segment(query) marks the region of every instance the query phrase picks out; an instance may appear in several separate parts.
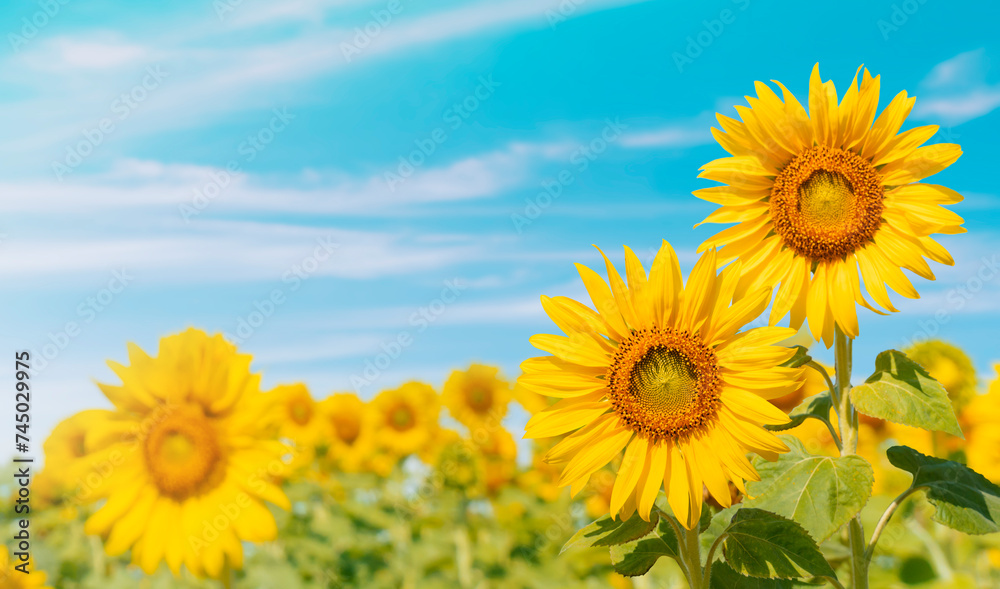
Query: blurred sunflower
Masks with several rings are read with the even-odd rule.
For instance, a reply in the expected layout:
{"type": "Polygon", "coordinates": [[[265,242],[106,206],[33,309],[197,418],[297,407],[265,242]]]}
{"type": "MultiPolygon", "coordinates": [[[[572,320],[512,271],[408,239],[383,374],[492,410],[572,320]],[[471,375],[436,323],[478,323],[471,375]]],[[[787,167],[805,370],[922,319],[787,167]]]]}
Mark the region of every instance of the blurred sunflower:
{"type": "Polygon", "coordinates": [[[963,420],[967,425],[966,433],[967,443],[965,448],[967,463],[969,467],[992,481],[1000,482],[1000,364],[996,364],[994,368],[998,375],[990,384],[987,394],[974,397],[968,404],[963,412],[963,420]]]}
{"type": "Polygon", "coordinates": [[[94,433],[101,423],[113,418],[114,412],[106,410],[85,410],[70,417],[57,424],[43,444],[43,450],[48,464],[58,466],[46,470],[46,483],[51,484],[54,495],[59,496],[71,492],[79,486],[87,473],[93,466],[94,433]]]}
{"type": "Polygon", "coordinates": [[[548,438],[534,441],[531,465],[529,469],[522,471],[516,478],[517,485],[522,489],[538,497],[547,502],[554,502],[561,496],[563,489],[559,484],[561,466],[545,461],[545,455],[554,445],[559,442],[560,438],[548,438]]]}
{"type": "Polygon", "coordinates": [[[469,440],[463,438],[455,431],[442,429],[436,437],[433,456],[429,461],[437,473],[437,477],[445,487],[459,491],[468,498],[480,497],[485,493],[486,469],[484,458],[480,448],[469,440]]]}
{"type": "Polygon", "coordinates": [[[419,452],[431,441],[437,429],[440,410],[440,399],[435,390],[427,384],[411,381],[396,389],[382,391],[372,400],[372,407],[376,415],[378,443],[392,454],[403,456],[419,452]]]}
{"type": "Polygon", "coordinates": [[[277,433],[278,437],[292,442],[294,446],[292,468],[297,468],[310,464],[315,456],[316,447],[328,437],[327,423],[321,417],[318,405],[311,395],[306,385],[299,383],[285,385],[278,385],[261,397],[269,408],[268,415],[277,433]]]}
{"type": "Polygon", "coordinates": [[[122,381],[121,385],[98,384],[115,408],[115,419],[93,424],[95,451],[105,456],[117,456],[113,468],[93,484],[91,498],[108,500],[86,523],[85,532],[103,537],[107,554],[115,556],[131,549],[133,562],[151,574],[164,559],[176,575],[183,564],[196,576],[218,577],[226,566],[242,568],[244,542],[272,541],[277,535],[276,523],[265,501],[289,510],[290,504],[282,490],[269,482],[269,476],[282,471],[285,445],[264,435],[266,405],[260,401],[260,376],[249,371],[251,356],[241,354],[219,334],[211,337],[197,329],[162,338],[158,356],[150,357],[136,345],[129,344],[129,367],[110,360],[108,364],[122,381]]]}
{"type": "Polygon", "coordinates": [[[33,560],[29,558],[27,563],[18,560],[13,562],[10,558],[10,553],[5,545],[0,545],[0,588],[5,589],[52,589],[45,585],[47,577],[45,572],[35,568],[33,560]],[[23,564],[27,564],[26,570],[31,571],[26,574],[14,568],[23,564]]]}
{"type": "Polygon", "coordinates": [[[786,423],[789,417],[765,400],[786,395],[801,386],[802,369],[779,367],[794,354],[794,349],[771,345],[794,335],[794,329],[767,326],[737,333],[766,308],[771,292],[766,288],[743,294],[735,292],[741,264],[733,264],[718,273],[715,250],[700,258],[684,286],[675,252],[665,240],[652,265],[649,277],[634,252],[625,247],[627,286],[605,255],[610,288],[598,274],[583,265],[576,265],[597,311],[566,297],[541,297],[546,314],[569,336],[535,335],[530,340],[534,346],[553,355],[525,360],[519,385],[561,400],[533,416],[526,426],[526,438],[540,438],[575,432],[549,451],[547,461],[566,463],[559,483],[580,490],[592,474],[625,450],[612,493],[609,513],[625,518],[636,512],[647,519],[661,484],[675,515],[689,529],[696,525],[701,511],[703,486],[723,505],[730,504],[729,480],[745,493],[744,480],[759,480],[746,455],[752,451],[773,460],[788,448],[762,425],[786,423]]]}
{"type": "Polygon", "coordinates": [[[884,284],[907,298],[920,297],[901,267],[932,281],[935,276],[923,257],[952,266],[953,258],[931,235],[963,233],[962,218],[941,206],[961,202],[962,196],[946,187],[918,182],[952,165],[962,153],[959,145],[941,144],[920,147],[938,131],[934,124],[898,133],[915,101],[901,91],[876,119],[880,80],[864,70],[859,88],[857,74],[839,105],[833,81],[821,82],[818,63],[811,73],[808,112],[780,82],[783,100],[766,84],[756,82],[757,98],[747,97],[750,107],[736,106],[742,121],[718,115],[722,130],[712,129],[714,137],[731,156],[703,165],[700,176],[725,185],[695,191],[695,196],[722,206],[702,222],[738,223],[702,243],[700,251],[720,246],[719,264],[740,258],[744,263],[740,290],[779,285],[771,312],[772,323],[791,313],[791,327],[799,328],[807,317],[812,336],[831,346],[835,323],[851,338],[859,334],[855,302],[880,314],[864,297],[857,271],[875,304],[895,312],[884,284]]]}
{"type": "Polygon", "coordinates": [[[484,481],[487,492],[493,495],[497,493],[505,486],[513,481],[517,473],[517,445],[513,437],[506,429],[498,428],[491,431],[486,435],[481,430],[473,435],[473,441],[478,447],[483,456],[484,466],[484,481]]]}
{"type": "Polygon", "coordinates": [[[329,426],[326,456],[327,460],[341,470],[347,472],[362,471],[375,446],[376,436],[374,416],[370,407],[353,393],[337,393],[319,402],[319,412],[329,426]]]}
{"type": "Polygon", "coordinates": [[[498,367],[476,364],[472,364],[467,371],[453,371],[444,385],[442,396],[442,402],[456,420],[472,429],[485,424],[495,425],[500,423],[506,414],[511,396],[509,383],[499,375],[498,367]]]}

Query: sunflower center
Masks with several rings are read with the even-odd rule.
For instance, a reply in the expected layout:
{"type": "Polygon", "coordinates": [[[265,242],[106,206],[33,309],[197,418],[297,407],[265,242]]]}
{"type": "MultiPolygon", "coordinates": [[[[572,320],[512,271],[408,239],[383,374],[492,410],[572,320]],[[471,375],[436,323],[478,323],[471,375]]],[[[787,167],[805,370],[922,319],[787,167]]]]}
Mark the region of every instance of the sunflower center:
{"type": "Polygon", "coordinates": [[[655,441],[672,440],[684,437],[704,425],[714,417],[721,403],[719,396],[721,382],[717,374],[717,365],[714,353],[696,335],[671,329],[655,327],[636,331],[620,345],[607,374],[609,398],[616,413],[635,431],[655,441]]]}
{"type": "Polygon", "coordinates": [[[221,450],[217,434],[212,423],[199,406],[187,405],[172,410],[167,416],[152,427],[145,441],[145,456],[148,469],[155,484],[163,494],[180,500],[212,488],[220,482],[224,471],[221,450]]]}
{"type": "Polygon", "coordinates": [[[300,426],[308,424],[312,417],[313,413],[312,403],[308,399],[300,398],[294,398],[291,402],[288,408],[290,419],[300,426]]]}
{"type": "Polygon", "coordinates": [[[884,194],[881,176],[869,161],[849,151],[821,146],[815,146],[798,155],[781,170],[775,179],[770,200],[770,210],[775,230],[783,239],[785,244],[798,254],[814,260],[827,260],[844,257],[871,239],[881,224],[884,194]]]}
{"type": "Polygon", "coordinates": [[[355,416],[347,416],[341,415],[333,418],[333,427],[338,438],[343,442],[349,445],[353,444],[359,436],[361,428],[360,420],[355,416]]]}
{"type": "Polygon", "coordinates": [[[486,413],[492,407],[493,397],[492,391],[489,387],[476,384],[471,387],[467,390],[466,397],[469,407],[478,413],[486,413]]]}
{"type": "Polygon", "coordinates": [[[413,426],[415,421],[413,412],[411,408],[405,405],[398,405],[389,412],[389,425],[398,431],[403,431],[409,429],[413,426]]]}

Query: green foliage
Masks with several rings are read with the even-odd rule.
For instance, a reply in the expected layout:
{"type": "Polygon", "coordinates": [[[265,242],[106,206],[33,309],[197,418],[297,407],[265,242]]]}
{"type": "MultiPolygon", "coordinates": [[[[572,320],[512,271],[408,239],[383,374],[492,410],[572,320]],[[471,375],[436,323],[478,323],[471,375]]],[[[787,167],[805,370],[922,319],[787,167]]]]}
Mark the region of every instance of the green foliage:
{"type": "Polygon", "coordinates": [[[813,418],[828,423],[833,405],[831,397],[829,392],[824,392],[807,398],[789,413],[790,420],[787,424],[771,425],[764,426],[771,431],[783,431],[797,427],[810,418],[813,418]]]}
{"type": "Polygon", "coordinates": [[[645,575],[660,557],[678,558],[680,554],[679,541],[672,527],[665,519],[661,519],[657,529],[644,537],[623,544],[612,546],[610,550],[612,564],[616,572],[628,577],[645,575]]]}
{"type": "Polygon", "coordinates": [[[742,575],[733,570],[730,566],[723,562],[715,562],[712,566],[712,575],[710,585],[711,589],[790,589],[793,585],[789,580],[751,577],[742,575]]]}
{"type": "Polygon", "coordinates": [[[758,458],[754,464],[762,480],[748,484],[747,490],[752,499],[745,500],[744,507],[763,509],[791,519],[798,523],[817,541],[823,541],[860,511],[870,497],[874,479],[873,468],[860,456],[829,457],[809,454],[798,439],[791,436],[780,436],[791,451],[781,455],[775,463],[758,458]]]}
{"type": "Polygon", "coordinates": [[[876,370],[864,383],[851,389],[851,400],[857,410],[866,415],[931,431],[941,431],[960,437],[962,433],[946,390],[919,365],[897,350],[886,350],[876,357],[876,370]]]}
{"type": "Polygon", "coordinates": [[[654,530],[659,522],[658,513],[654,510],[650,515],[650,521],[645,521],[636,513],[626,521],[615,519],[610,516],[605,516],[577,531],[562,548],[561,553],[575,547],[611,546],[626,543],[641,538],[654,530]]]}
{"type": "Polygon", "coordinates": [[[823,576],[834,577],[835,573],[823,556],[816,543],[798,523],[767,511],[753,508],[744,508],[737,511],[725,533],[723,545],[726,562],[735,572],[748,576],[766,578],[790,578],[823,576]]]}
{"type": "Polygon", "coordinates": [[[986,534],[1000,532],[1000,488],[976,472],[959,463],[928,456],[906,446],[895,446],[887,450],[888,459],[895,466],[913,474],[912,487],[925,490],[927,499],[936,507],[935,520],[951,528],[970,534],[986,534]]]}
{"type": "Polygon", "coordinates": [[[803,366],[810,362],[812,359],[808,353],[808,349],[807,347],[799,345],[794,346],[796,351],[792,358],[780,365],[786,367],[795,368],[803,366]]]}

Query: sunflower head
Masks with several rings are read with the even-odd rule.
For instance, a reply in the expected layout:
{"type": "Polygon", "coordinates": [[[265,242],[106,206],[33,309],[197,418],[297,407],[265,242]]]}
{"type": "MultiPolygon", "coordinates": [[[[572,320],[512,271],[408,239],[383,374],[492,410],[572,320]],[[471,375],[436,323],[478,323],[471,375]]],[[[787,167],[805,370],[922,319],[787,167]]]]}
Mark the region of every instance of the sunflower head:
{"type": "Polygon", "coordinates": [[[403,456],[421,451],[432,439],[437,429],[440,410],[440,399],[436,391],[429,385],[419,382],[411,381],[396,389],[382,391],[372,400],[372,408],[375,413],[378,441],[380,446],[392,454],[403,456]]]}
{"type": "Polygon", "coordinates": [[[271,479],[284,472],[286,447],[272,436],[267,426],[268,407],[259,388],[260,376],[249,372],[251,357],[240,353],[220,335],[211,337],[199,330],[191,329],[162,339],[158,356],[152,357],[133,344],[129,346],[130,366],[108,362],[123,384],[98,384],[115,406],[110,418],[99,420],[87,434],[85,447],[94,439],[92,454],[113,469],[93,467],[83,478],[89,500],[107,499],[103,505],[86,523],[86,532],[104,537],[106,551],[113,556],[131,549],[133,561],[151,574],[164,560],[176,575],[183,564],[195,575],[219,577],[227,561],[232,568],[242,567],[242,541],[260,542],[274,539],[278,530],[265,501],[289,509],[289,501],[271,479]],[[234,516],[230,506],[241,506],[234,516]]]}
{"type": "Polygon", "coordinates": [[[443,387],[442,402],[456,420],[471,428],[487,425],[497,426],[505,416],[511,396],[509,383],[499,375],[498,367],[477,364],[472,364],[467,371],[453,371],[443,387]]]}
{"type": "Polygon", "coordinates": [[[939,340],[931,340],[916,344],[905,351],[906,355],[924,367],[930,375],[942,384],[948,393],[956,412],[960,412],[976,394],[977,379],[974,366],[968,355],[958,347],[939,340]]]}
{"type": "Polygon", "coordinates": [[[563,465],[560,482],[578,493],[597,469],[621,457],[609,504],[610,513],[625,518],[636,512],[647,519],[661,485],[676,516],[688,528],[695,526],[701,511],[703,487],[724,506],[730,503],[729,481],[745,493],[744,480],[759,480],[746,455],[752,451],[772,460],[788,448],[762,425],[788,422],[787,415],[765,400],[791,393],[801,385],[802,369],[780,367],[795,350],[772,345],[795,334],[790,328],[765,327],[739,332],[768,305],[770,289],[738,290],[739,262],[718,273],[715,250],[700,258],[685,285],[673,249],[664,241],[648,275],[635,254],[625,247],[626,283],[605,256],[608,284],[591,269],[577,265],[595,309],[565,297],[541,297],[544,309],[565,335],[535,335],[530,343],[552,355],[525,360],[518,386],[560,400],[533,416],[526,426],[527,438],[569,435],[547,452],[546,461],[563,465]]]}
{"type": "Polygon", "coordinates": [[[319,413],[328,425],[325,442],[326,450],[325,458],[331,464],[346,472],[357,472],[363,469],[365,463],[374,449],[376,440],[376,425],[374,415],[370,407],[353,393],[337,393],[319,402],[319,413]]]}
{"type": "Polygon", "coordinates": [[[113,412],[105,410],[87,410],[76,414],[60,422],[52,431],[44,443],[43,448],[47,462],[58,467],[49,469],[46,476],[47,482],[56,496],[61,496],[74,490],[79,484],[82,477],[92,468],[95,457],[92,455],[99,442],[95,437],[102,429],[102,424],[113,418],[113,412]]]}
{"type": "Polygon", "coordinates": [[[703,222],[736,224],[702,243],[702,251],[720,245],[720,265],[739,258],[744,264],[739,290],[778,286],[771,314],[772,324],[790,313],[792,327],[799,328],[807,317],[812,335],[831,346],[836,325],[847,335],[855,338],[859,332],[855,303],[881,314],[866,298],[862,286],[878,306],[894,312],[885,284],[904,297],[919,298],[902,268],[933,281],[934,275],[924,258],[951,265],[952,257],[930,235],[963,233],[962,218],[939,205],[957,204],[963,197],[949,188],[919,182],[953,164],[962,153],[956,144],[923,145],[939,129],[934,124],[899,132],[915,101],[904,91],[899,93],[876,118],[880,80],[861,68],[839,102],[833,81],[822,82],[817,64],[809,81],[808,112],[786,87],[777,82],[781,96],[764,83],[756,83],[757,97],[748,97],[749,107],[735,106],[741,121],[718,114],[721,130],[712,128],[713,136],[731,156],[704,165],[700,176],[724,184],[694,192],[698,197],[722,206],[703,222]]]}

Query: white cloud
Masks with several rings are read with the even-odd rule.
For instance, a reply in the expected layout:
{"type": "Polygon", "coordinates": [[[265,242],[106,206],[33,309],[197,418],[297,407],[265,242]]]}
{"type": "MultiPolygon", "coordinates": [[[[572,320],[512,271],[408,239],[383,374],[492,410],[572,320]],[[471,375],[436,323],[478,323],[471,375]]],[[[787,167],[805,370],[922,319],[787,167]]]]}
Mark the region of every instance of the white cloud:
{"type": "Polygon", "coordinates": [[[688,147],[707,144],[713,141],[708,126],[693,127],[684,125],[674,125],[652,130],[624,135],[620,141],[624,147],[635,148],[673,148],[688,147]]]}
{"type": "Polygon", "coordinates": [[[936,65],[920,84],[925,92],[918,97],[914,110],[914,116],[921,119],[937,121],[950,126],[957,125],[990,113],[1000,106],[1000,84],[990,84],[986,82],[986,73],[989,68],[989,61],[983,48],[973,51],[963,53],[936,65]]]}

